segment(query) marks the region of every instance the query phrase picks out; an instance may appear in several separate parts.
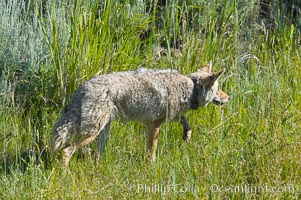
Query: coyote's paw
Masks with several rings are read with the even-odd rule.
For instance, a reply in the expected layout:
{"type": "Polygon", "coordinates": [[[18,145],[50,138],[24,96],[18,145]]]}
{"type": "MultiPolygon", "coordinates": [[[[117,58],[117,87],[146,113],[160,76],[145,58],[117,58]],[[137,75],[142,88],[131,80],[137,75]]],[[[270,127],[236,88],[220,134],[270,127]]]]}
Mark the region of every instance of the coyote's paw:
{"type": "Polygon", "coordinates": [[[185,131],[183,135],[183,139],[185,142],[189,142],[190,138],[191,138],[192,130],[188,130],[186,131],[185,131]]]}

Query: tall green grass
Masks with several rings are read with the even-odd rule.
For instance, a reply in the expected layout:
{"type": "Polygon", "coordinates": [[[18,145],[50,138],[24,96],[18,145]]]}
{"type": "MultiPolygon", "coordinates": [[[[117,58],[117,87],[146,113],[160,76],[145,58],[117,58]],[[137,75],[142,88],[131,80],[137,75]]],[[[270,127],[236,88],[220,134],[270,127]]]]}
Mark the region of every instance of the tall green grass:
{"type": "MultiPolygon", "coordinates": [[[[300,31],[293,25],[286,25],[270,30],[252,20],[257,13],[258,1],[168,1],[165,10],[155,6],[153,13],[149,13],[148,3],[143,1],[80,1],[21,1],[13,0],[0,2],[0,70],[1,79],[0,96],[0,199],[121,199],[146,198],[155,199],[300,199],[300,137],[301,103],[300,36],[300,31]],[[49,155],[48,140],[53,124],[79,84],[96,75],[138,68],[142,66],[150,68],[174,68],[187,75],[212,59],[214,70],[226,68],[227,72],[220,81],[220,87],[231,96],[231,102],[223,108],[211,106],[187,113],[193,131],[192,140],[188,145],[182,141],[182,130],[179,124],[173,123],[163,125],[159,137],[158,162],[152,166],[148,160],[143,126],[136,123],[114,122],[104,155],[99,158],[95,151],[78,153],[72,158],[69,168],[65,169],[49,155]],[[182,57],[173,57],[172,50],[180,37],[182,57]],[[142,42],[139,37],[145,30],[150,30],[150,37],[142,42]],[[166,50],[166,56],[157,57],[156,52],[163,46],[166,50]]],[[[90,144],[91,149],[95,149],[95,144],[90,144]]]]}

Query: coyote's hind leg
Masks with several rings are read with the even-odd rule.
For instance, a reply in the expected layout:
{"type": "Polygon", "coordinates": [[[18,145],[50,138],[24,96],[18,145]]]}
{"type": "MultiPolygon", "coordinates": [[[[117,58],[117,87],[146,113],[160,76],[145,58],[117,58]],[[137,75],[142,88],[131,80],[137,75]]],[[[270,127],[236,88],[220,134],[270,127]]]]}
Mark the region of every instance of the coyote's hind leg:
{"type": "Polygon", "coordinates": [[[109,135],[111,121],[110,121],[105,125],[104,129],[102,129],[99,135],[99,137],[97,147],[99,153],[101,154],[103,153],[105,149],[105,145],[109,135]]]}
{"type": "Polygon", "coordinates": [[[97,134],[92,134],[94,135],[88,134],[84,135],[81,135],[81,138],[77,140],[74,144],[64,149],[63,150],[63,156],[64,164],[67,166],[71,157],[75,151],[88,144],[94,140],[96,138],[97,134]]]}
{"type": "Polygon", "coordinates": [[[76,139],[75,142],[63,150],[63,157],[65,165],[68,165],[70,159],[74,152],[93,141],[98,135],[104,129],[108,123],[110,119],[110,115],[108,113],[107,115],[103,115],[98,118],[97,120],[93,121],[94,120],[85,121],[84,126],[81,126],[80,134],[76,135],[76,139]],[[95,122],[97,123],[92,123],[95,122]]]}

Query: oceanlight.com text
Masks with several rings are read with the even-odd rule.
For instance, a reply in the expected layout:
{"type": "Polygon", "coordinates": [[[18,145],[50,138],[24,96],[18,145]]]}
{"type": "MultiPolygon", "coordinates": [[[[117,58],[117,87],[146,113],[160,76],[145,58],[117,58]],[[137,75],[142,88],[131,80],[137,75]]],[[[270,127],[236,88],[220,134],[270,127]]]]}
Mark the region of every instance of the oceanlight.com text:
{"type": "Polygon", "coordinates": [[[300,190],[296,187],[292,185],[275,186],[261,185],[256,186],[256,185],[245,184],[241,185],[235,185],[225,186],[214,184],[213,183],[210,187],[210,191],[213,193],[242,193],[251,194],[270,193],[294,193],[299,191],[300,190]]]}

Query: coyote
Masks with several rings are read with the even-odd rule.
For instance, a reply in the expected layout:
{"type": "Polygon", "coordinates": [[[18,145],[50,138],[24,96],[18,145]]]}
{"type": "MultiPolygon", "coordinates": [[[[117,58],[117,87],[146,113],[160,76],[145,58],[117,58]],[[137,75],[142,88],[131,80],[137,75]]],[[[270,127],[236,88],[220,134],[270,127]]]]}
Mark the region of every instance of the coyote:
{"type": "Polygon", "coordinates": [[[187,120],[184,115],[188,110],[192,109],[196,110],[200,107],[204,107],[209,103],[222,105],[230,100],[229,96],[218,88],[218,80],[225,70],[211,73],[212,64],[211,63],[193,73],[189,77],[181,74],[178,71],[169,69],[159,70],[140,68],[134,71],[117,72],[96,77],[89,80],[80,85],[73,95],[69,103],[62,113],[60,118],[56,123],[52,131],[50,139],[51,148],[53,152],[62,150],[65,165],[67,165],[73,153],[77,150],[95,139],[99,134],[99,139],[97,147],[99,152],[103,152],[106,140],[108,137],[111,121],[117,119],[121,119],[125,121],[137,121],[141,122],[145,125],[148,135],[148,147],[152,161],[155,162],[159,129],[161,124],[168,121],[178,121],[182,124],[183,130],[183,139],[187,142],[190,140],[192,132],[187,120]]]}

